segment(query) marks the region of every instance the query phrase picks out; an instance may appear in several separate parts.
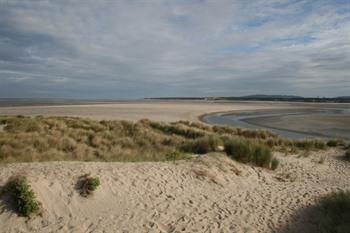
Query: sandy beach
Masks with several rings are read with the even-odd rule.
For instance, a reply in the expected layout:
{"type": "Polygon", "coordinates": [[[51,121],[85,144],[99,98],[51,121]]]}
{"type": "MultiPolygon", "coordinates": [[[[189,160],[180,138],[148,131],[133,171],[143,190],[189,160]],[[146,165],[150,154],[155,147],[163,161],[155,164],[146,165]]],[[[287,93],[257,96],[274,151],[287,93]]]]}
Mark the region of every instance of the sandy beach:
{"type": "Polygon", "coordinates": [[[321,196],[336,191],[349,189],[350,165],[341,160],[342,152],[332,149],[325,152],[312,154],[304,159],[294,155],[284,156],[278,153],[282,165],[274,172],[234,162],[223,155],[209,155],[188,161],[137,163],[100,163],[66,162],[15,164],[1,165],[0,180],[1,186],[12,175],[20,173],[27,175],[35,192],[42,203],[44,210],[42,217],[38,216],[31,219],[21,218],[2,205],[0,212],[0,232],[145,232],[284,232],[288,229],[298,232],[314,227],[312,206],[321,196]],[[89,173],[100,177],[101,186],[90,199],[82,198],[74,188],[79,175],[89,173]],[[322,165],[319,161],[322,156],[327,157],[322,165]]]}
{"type": "Polygon", "coordinates": [[[0,115],[26,115],[33,116],[37,115],[50,116],[68,116],[85,117],[98,120],[108,119],[109,120],[138,120],[146,118],[151,120],[171,122],[181,120],[198,121],[198,117],[203,114],[214,112],[239,111],[244,110],[272,109],[289,108],[301,107],[295,104],[283,103],[255,102],[219,102],[197,101],[131,101],[129,102],[110,103],[100,104],[62,105],[40,106],[26,106],[4,107],[0,107],[0,115]]]}
{"type": "MultiPolygon", "coordinates": [[[[261,232],[265,233],[303,232],[316,229],[314,218],[318,214],[313,207],[321,197],[339,190],[349,190],[350,164],[343,159],[344,150],[331,148],[324,151],[308,152],[307,155],[273,152],[280,162],[280,166],[275,171],[235,162],[221,153],[215,153],[173,162],[70,162],[66,161],[54,162],[13,163],[0,165],[0,186],[4,185],[11,176],[18,174],[25,174],[42,206],[42,214],[29,219],[18,216],[5,201],[1,201],[0,210],[0,233],[38,232],[42,233],[53,232],[95,232],[157,232],[161,233],[180,232],[261,232]],[[92,196],[86,199],[80,196],[75,187],[78,177],[87,173],[100,177],[101,185],[92,196]]],[[[162,121],[188,120],[197,122],[200,115],[210,112],[235,111],[263,109],[285,109],[305,107],[304,105],[295,105],[287,103],[224,103],[153,102],[149,103],[129,103],[63,106],[0,107],[0,115],[11,115],[80,116],[95,119],[112,119],[135,120],[146,118],[162,121]]]]}

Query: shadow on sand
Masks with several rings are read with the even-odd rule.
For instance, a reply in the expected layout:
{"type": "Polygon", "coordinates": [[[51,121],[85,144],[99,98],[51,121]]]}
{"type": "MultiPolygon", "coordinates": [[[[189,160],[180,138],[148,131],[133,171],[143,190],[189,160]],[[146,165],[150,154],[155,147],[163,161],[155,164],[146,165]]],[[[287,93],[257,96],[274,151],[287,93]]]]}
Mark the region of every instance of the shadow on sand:
{"type": "Polygon", "coordinates": [[[320,233],[320,226],[321,212],[319,206],[315,205],[314,206],[310,206],[300,209],[293,215],[289,224],[281,227],[274,232],[278,233],[320,233]]]}
{"type": "Polygon", "coordinates": [[[17,213],[16,205],[15,204],[15,200],[7,193],[6,192],[5,187],[1,187],[0,185],[0,214],[6,212],[7,212],[17,213]]]}

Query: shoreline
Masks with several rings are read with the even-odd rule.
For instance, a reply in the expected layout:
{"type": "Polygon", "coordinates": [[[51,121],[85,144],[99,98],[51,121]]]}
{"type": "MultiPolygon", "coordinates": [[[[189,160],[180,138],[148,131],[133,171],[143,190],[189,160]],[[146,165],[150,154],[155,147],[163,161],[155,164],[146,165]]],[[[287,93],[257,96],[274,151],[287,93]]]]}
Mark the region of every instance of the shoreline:
{"type": "MultiPolygon", "coordinates": [[[[297,113],[293,112],[287,113],[279,112],[283,109],[268,109],[267,111],[272,113],[276,113],[276,115],[272,115],[268,116],[264,115],[258,116],[262,112],[266,111],[265,109],[263,110],[257,110],[252,112],[252,115],[245,117],[239,118],[241,111],[214,112],[210,113],[203,114],[198,117],[198,120],[203,123],[210,125],[221,124],[219,123],[210,123],[210,120],[204,119],[209,116],[229,116],[236,117],[235,120],[245,123],[253,127],[250,129],[258,130],[261,128],[263,128],[259,130],[267,130],[271,131],[276,130],[283,132],[290,133],[294,133],[302,135],[305,135],[305,138],[313,138],[326,140],[327,139],[336,138],[340,138],[346,141],[349,141],[349,139],[341,136],[337,137],[316,132],[296,130],[269,125],[268,123],[260,123],[253,120],[263,120],[265,118],[281,117],[285,117],[297,115],[307,115],[308,111],[297,113]]],[[[248,128],[237,124],[238,125],[231,124],[227,124],[223,123],[220,125],[228,125],[232,127],[241,128],[248,128]]],[[[301,110],[315,110],[313,109],[299,109],[301,110]]],[[[282,135],[280,136],[287,137],[289,136],[282,135]]],[[[311,115],[313,112],[311,111],[309,114],[311,115]]],[[[290,109],[284,109],[287,110],[292,110],[290,109]]],[[[274,132],[272,133],[279,134],[274,132]]]]}

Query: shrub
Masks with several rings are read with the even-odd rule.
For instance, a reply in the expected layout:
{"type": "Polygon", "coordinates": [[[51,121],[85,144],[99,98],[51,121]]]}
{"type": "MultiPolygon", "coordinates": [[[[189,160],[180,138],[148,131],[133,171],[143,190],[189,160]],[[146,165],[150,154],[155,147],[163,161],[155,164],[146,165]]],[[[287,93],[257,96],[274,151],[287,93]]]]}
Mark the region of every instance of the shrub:
{"type": "Polygon", "coordinates": [[[8,182],[5,187],[5,192],[8,192],[13,199],[14,199],[15,207],[19,214],[23,216],[28,217],[32,214],[37,213],[40,211],[40,205],[38,201],[37,201],[34,193],[31,189],[30,185],[29,185],[25,176],[16,176],[11,178],[8,182]]]}
{"type": "Polygon", "coordinates": [[[182,145],[180,149],[181,149],[185,152],[188,152],[198,154],[205,154],[211,152],[216,151],[217,148],[219,143],[219,139],[213,136],[209,136],[207,137],[199,138],[195,140],[187,142],[183,145],[182,145]]]}
{"type": "Polygon", "coordinates": [[[324,233],[343,233],[350,232],[350,192],[337,192],[339,193],[334,193],[324,198],[320,203],[320,216],[318,224],[319,232],[324,233]]]}
{"type": "MultiPolygon", "coordinates": [[[[245,163],[252,163],[258,166],[268,168],[272,168],[273,155],[269,147],[259,143],[247,140],[230,140],[225,143],[224,149],[228,156],[235,160],[245,163]]],[[[277,159],[274,162],[274,169],[276,169],[279,163],[276,163],[277,159]]]]}
{"type": "Polygon", "coordinates": [[[334,139],[330,140],[327,142],[327,146],[331,147],[344,146],[345,144],[346,143],[342,140],[338,139],[334,139]]]}
{"type": "Polygon", "coordinates": [[[100,184],[100,182],[99,178],[95,177],[91,177],[90,174],[85,174],[79,178],[78,184],[80,191],[80,195],[84,197],[87,197],[91,195],[97,188],[100,184]]]}

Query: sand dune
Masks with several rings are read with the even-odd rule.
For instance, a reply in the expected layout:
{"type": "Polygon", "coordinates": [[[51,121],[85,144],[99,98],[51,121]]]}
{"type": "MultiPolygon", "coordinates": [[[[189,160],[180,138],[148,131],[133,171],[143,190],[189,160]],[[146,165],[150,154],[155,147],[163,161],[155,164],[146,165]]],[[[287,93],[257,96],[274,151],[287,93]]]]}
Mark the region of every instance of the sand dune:
{"type": "Polygon", "coordinates": [[[43,215],[28,220],[18,217],[3,204],[0,210],[0,232],[159,232],[283,232],[287,224],[300,233],[306,227],[312,227],[312,217],[301,214],[296,219],[292,218],[297,212],[313,204],[321,196],[340,189],[350,189],[350,163],[346,163],[339,158],[343,152],[332,149],[326,152],[312,154],[304,159],[291,155],[286,157],[280,154],[281,165],[275,172],[237,163],[222,155],[210,155],[185,161],[172,162],[124,163],[68,162],[28,163],[1,165],[0,174],[0,182],[2,186],[11,175],[19,173],[26,173],[32,186],[44,209],[43,215]],[[91,198],[86,199],[81,197],[74,187],[79,176],[89,172],[101,178],[101,185],[91,198]],[[319,163],[321,156],[327,156],[323,164],[319,163]]]}

